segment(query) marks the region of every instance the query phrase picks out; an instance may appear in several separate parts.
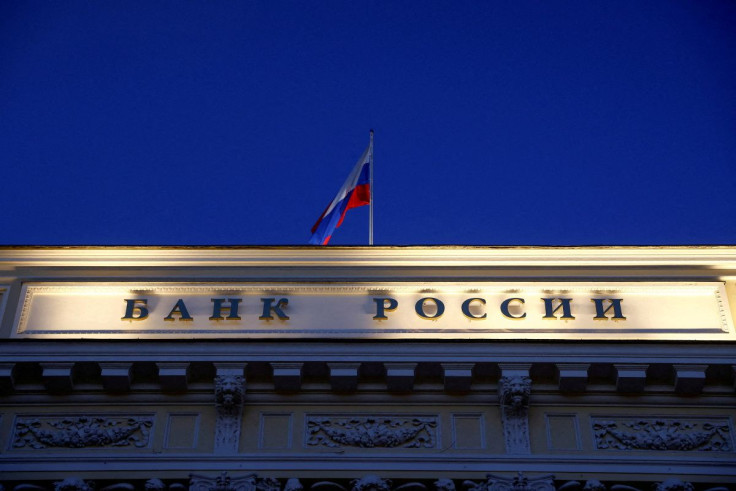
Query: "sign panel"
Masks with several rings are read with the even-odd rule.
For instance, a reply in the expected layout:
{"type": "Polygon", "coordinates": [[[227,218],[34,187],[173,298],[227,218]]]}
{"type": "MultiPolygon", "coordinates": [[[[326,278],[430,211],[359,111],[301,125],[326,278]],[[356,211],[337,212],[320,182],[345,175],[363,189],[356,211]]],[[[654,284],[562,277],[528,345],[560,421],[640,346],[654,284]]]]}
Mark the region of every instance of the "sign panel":
{"type": "Polygon", "coordinates": [[[427,283],[418,284],[394,283],[211,284],[129,283],[29,283],[24,285],[12,335],[16,338],[96,339],[295,338],[330,339],[471,339],[654,340],[736,340],[723,283],[615,283],[599,284],[563,282],[427,283]]]}

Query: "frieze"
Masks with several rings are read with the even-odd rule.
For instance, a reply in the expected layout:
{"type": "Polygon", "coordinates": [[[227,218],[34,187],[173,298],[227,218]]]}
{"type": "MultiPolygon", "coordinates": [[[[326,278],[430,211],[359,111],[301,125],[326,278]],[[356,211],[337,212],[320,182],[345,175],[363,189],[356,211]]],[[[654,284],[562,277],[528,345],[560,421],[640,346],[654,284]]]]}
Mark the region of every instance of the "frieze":
{"type": "Polygon", "coordinates": [[[310,415],[307,419],[307,434],[306,445],[313,447],[321,446],[328,447],[390,448],[400,447],[405,448],[435,448],[437,444],[437,416],[400,416],[396,415],[376,416],[363,416],[349,415],[345,416],[325,415],[310,415]]]}
{"type": "Polygon", "coordinates": [[[278,479],[266,477],[262,478],[256,474],[230,477],[227,472],[222,472],[218,477],[190,474],[188,482],[181,479],[167,480],[168,484],[157,478],[151,478],[146,481],[115,482],[103,486],[79,477],[68,477],[60,481],[0,481],[0,491],[133,491],[141,488],[147,491],[430,491],[561,491],[696,491],[729,491],[728,483],[719,484],[711,481],[696,483],[688,482],[673,476],[659,482],[601,481],[592,477],[585,481],[556,481],[553,475],[529,477],[519,471],[516,476],[487,474],[485,481],[455,480],[449,478],[425,479],[420,481],[397,479],[398,482],[375,475],[365,475],[353,478],[349,476],[336,480],[307,479],[304,486],[297,476],[278,479]]]}
{"type": "Polygon", "coordinates": [[[35,449],[52,448],[122,447],[131,445],[140,448],[148,446],[149,442],[150,431],[153,425],[153,415],[141,416],[117,417],[80,415],[67,415],[62,417],[20,417],[16,419],[14,427],[13,448],[31,448],[35,449]]]}
{"type": "Polygon", "coordinates": [[[673,418],[642,419],[638,418],[594,418],[592,422],[596,448],[604,450],[648,450],[671,451],[696,451],[729,452],[733,451],[733,447],[729,422],[725,419],[698,420],[692,419],[688,420],[673,418]]]}

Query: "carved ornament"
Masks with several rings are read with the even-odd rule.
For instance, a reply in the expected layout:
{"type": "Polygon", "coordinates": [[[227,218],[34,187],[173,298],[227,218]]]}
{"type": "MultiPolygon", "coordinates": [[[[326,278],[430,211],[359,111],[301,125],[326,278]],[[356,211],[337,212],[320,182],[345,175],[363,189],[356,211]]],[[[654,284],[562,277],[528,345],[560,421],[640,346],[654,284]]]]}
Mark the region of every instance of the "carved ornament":
{"type": "Polygon", "coordinates": [[[531,390],[531,378],[523,376],[516,376],[512,377],[502,377],[500,380],[500,402],[504,407],[508,414],[524,414],[529,403],[529,399],[531,390]]]}
{"type": "Polygon", "coordinates": [[[99,447],[116,447],[125,446],[146,447],[149,442],[150,430],[153,424],[153,417],[134,417],[68,416],[63,418],[55,417],[19,418],[15,423],[13,446],[17,448],[29,447],[36,449],[55,447],[72,448],[99,447]]]}
{"type": "Polygon", "coordinates": [[[79,478],[75,478],[71,477],[54,483],[54,491],[93,491],[94,487],[89,483],[79,478]]]}
{"type": "Polygon", "coordinates": [[[499,381],[499,400],[502,417],[506,450],[508,454],[531,454],[530,446],[528,412],[528,407],[531,389],[531,379],[527,376],[513,376],[509,377],[503,376],[499,381]]]}
{"type": "Polygon", "coordinates": [[[351,481],[351,491],[390,491],[392,486],[392,481],[389,479],[383,479],[375,475],[367,475],[361,478],[351,481]]]}
{"type": "Polygon", "coordinates": [[[519,472],[517,476],[512,478],[488,474],[486,482],[476,483],[469,481],[464,481],[464,488],[469,491],[555,491],[554,480],[554,476],[548,475],[535,478],[528,478],[519,472]]]}
{"type": "Polygon", "coordinates": [[[727,420],[697,421],[685,421],[665,418],[650,420],[631,419],[625,420],[593,420],[596,449],[629,450],[701,451],[730,452],[733,448],[729,426],[727,420]]]}
{"type": "Polygon", "coordinates": [[[344,417],[309,417],[307,421],[307,446],[339,447],[343,446],[365,448],[393,448],[397,447],[410,448],[434,448],[436,444],[436,437],[437,417],[404,417],[400,416],[366,417],[346,416],[344,417]]]}
{"type": "Polygon", "coordinates": [[[215,391],[216,403],[218,407],[229,408],[238,406],[243,403],[245,382],[245,377],[233,375],[219,375],[215,377],[215,391]]]}
{"type": "Polygon", "coordinates": [[[245,391],[245,377],[241,375],[217,375],[214,380],[215,388],[216,421],[215,438],[215,451],[223,453],[237,453],[240,431],[245,391]]]}

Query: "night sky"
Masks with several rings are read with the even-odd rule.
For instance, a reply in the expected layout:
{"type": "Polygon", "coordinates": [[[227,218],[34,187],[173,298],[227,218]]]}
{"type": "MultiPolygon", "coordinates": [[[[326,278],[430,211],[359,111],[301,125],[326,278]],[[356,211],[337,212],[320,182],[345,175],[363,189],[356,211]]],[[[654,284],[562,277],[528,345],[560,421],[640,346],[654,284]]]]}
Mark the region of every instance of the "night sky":
{"type": "MultiPolygon", "coordinates": [[[[332,198],[367,145],[371,128],[375,129],[375,245],[613,245],[736,244],[736,2],[683,0],[551,1],[142,1],[0,1],[0,245],[306,245],[312,225],[332,198]]],[[[330,244],[368,244],[368,207],[351,210],[330,244]]]]}

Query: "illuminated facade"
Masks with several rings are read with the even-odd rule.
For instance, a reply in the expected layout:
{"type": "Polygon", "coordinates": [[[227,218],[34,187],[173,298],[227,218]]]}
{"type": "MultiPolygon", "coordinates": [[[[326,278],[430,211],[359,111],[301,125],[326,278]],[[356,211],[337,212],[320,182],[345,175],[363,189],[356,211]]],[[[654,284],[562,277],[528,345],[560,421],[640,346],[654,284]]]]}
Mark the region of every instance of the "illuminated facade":
{"type": "Polygon", "coordinates": [[[121,491],[141,490],[356,491],[647,490],[735,489],[736,343],[736,247],[473,248],[461,247],[262,248],[0,247],[0,482],[6,490],[121,491]]]}

